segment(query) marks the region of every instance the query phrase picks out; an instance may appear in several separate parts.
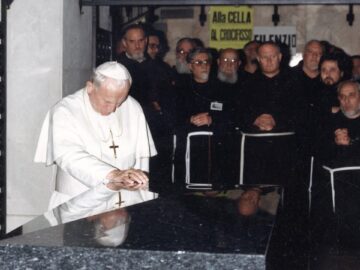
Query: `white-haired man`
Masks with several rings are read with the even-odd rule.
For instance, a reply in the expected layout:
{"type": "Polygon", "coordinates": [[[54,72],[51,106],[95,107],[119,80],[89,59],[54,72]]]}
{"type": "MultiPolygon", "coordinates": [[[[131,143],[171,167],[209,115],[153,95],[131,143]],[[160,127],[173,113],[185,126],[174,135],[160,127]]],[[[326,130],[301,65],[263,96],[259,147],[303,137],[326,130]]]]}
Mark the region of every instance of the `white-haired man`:
{"type": "MultiPolygon", "coordinates": [[[[329,175],[322,167],[323,165],[332,168],[360,166],[360,85],[355,81],[346,80],[339,83],[337,88],[337,92],[340,108],[337,112],[330,113],[329,117],[319,128],[319,137],[317,143],[320,149],[315,158],[315,179],[312,193],[316,194],[313,198],[312,211],[314,219],[311,224],[315,224],[313,235],[316,235],[315,241],[321,240],[329,231],[323,229],[333,227],[328,225],[335,219],[332,219],[331,194],[329,187],[330,179],[329,175]]],[[[335,207],[337,227],[336,226],[337,236],[337,245],[341,248],[358,245],[360,241],[360,234],[359,230],[360,224],[359,218],[360,212],[359,182],[360,176],[360,170],[338,171],[333,176],[333,181],[335,193],[335,207]]]]}
{"type": "Polygon", "coordinates": [[[189,68],[188,64],[186,60],[187,56],[191,50],[193,50],[196,46],[196,45],[192,38],[186,37],[184,37],[177,41],[176,48],[176,63],[175,68],[177,73],[180,74],[190,74],[191,72],[189,68]]]}
{"type": "Polygon", "coordinates": [[[241,61],[239,57],[239,54],[237,50],[232,48],[228,48],[220,50],[219,54],[219,58],[217,60],[218,68],[218,72],[217,76],[219,80],[225,83],[232,84],[236,84],[238,81],[239,74],[238,74],[241,61]]]}
{"type": "Polygon", "coordinates": [[[132,80],[128,70],[121,64],[114,62],[106,62],[95,69],[91,81],[87,82],[85,87],[72,95],[65,97],[48,112],[42,128],[35,157],[35,161],[57,166],[56,183],[55,191],[50,200],[49,210],[62,203],[86,191],[94,189],[94,200],[99,201],[98,207],[105,210],[113,208],[122,201],[122,206],[144,201],[152,198],[152,194],[146,191],[148,184],[147,172],[150,157],[157,153],[146,121],[141,107],[137,101],[128,95],[132,80]]]}
{"type": "Polygon", "coordinates": [[[333,166],[356,166],[360,165],[360,159],[359,155],[360,147],[360,84],[354,81],[343,81],[338,85],[337,92],[340,105],[339,111],[330,115],[329,121],[325,121],[326,124],[320,127],[320,134],[319,143],[322,147],[320,151],[321,159],[325,164],[333,166]]]}
{"type": "Polygon", "coordinates": [[[145,53],[147,44],[147,39],[146,32],[140,24],[131,24],[124,28],[121,41],[124,48],[124,52],[117,56],[116,61],[120,63],[126,67],[131,75],[134,81],[130,89],[130,95],[138,101],[143,107],[147,105],[148,101],[147,95],[148,95],[147,91],[151,82],[151,77],[152,63],[145,53]]]}

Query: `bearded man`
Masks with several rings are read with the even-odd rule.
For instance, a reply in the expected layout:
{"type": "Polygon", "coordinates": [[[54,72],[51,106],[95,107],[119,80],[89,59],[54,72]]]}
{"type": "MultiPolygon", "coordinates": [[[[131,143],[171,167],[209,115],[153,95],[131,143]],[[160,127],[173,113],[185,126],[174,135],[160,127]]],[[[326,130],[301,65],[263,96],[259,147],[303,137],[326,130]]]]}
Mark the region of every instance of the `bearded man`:
{"type": "Polygon", "coordinates": [[[190,74],[191,72],[189,68],[188,64],[186,60],[187,56],[191,50],[195,48],[197,46],[196,45],[192,38],[186,37],[179,39],[176,45],[176,57],[175,68],[177,73],[180,74],[190,74]]]}
{"type": "Polygon", "coordinates": [[[230,48],[226,48],[228,49],[222,49],[219,54],[219,58],[217,59],[218,69],[217,78],[222,82],[231,84],[235,84],[238,82],[239,76],[239,67],[241,63],[241,61],[239,57],[239,53],[236,49],[230,48]]]}
{"type": "MultiPolygon", "coordinates": [[[[184,163],[186,140],[187,133],[198,131],[210,131],[214,132],[213,141],[214,144],[217,136],[224,131],[230,120],[227,116],[226,110],[226,105],[221,99],[220,91],[217,80],[211,76],[210,69],[212,61],[212,56],[209,50],[204,48],[194,48],[187,56],[187,60],[188,66],[191,72],[190,76],[183,80],[181,87],[178,91],[177,108],[177,122],[176,129],[177,141],[175,169],[176,177],[176,181],[181,184],[184,180],[185,165],[184,163]]],[[[197,165],[192,161],[192,168],[197,168],[192,171],[192,178],[198,181],[202,180],[213,183],[218,180],[224,181],[224,177],[220,177],[223,171],[221,167],[216,167],[217,162],[212,158],[215,156],[208,152],[211,142],[205,139],[203,140],[199,139],[196,144],[192,144],[192,157],[199,156],[197,165]],[[218,168],[212,172],[217,173],[215,177],[211,171],[211,168],[218,168]]]]}
{"type": "Polygon", "coordinates": [[[137,100],[144,108],[148,103],[148,90],[151,80],[151,65],[152,61],[147,56],[145,53],[147,45],[147,37],[145,32],[142,26],[137,24],[133,24],[126,27],[123,31],[122,37],[121,41],[125,51],[118,56],[116,60],[127,68],[130,74],[133,79],[133,83],[130,89],[129,94],[137,100]]]}
{"type": "Polygon", "coordinates": [[[322,135],[320,141],[322,145],[321,156],[324,163],[336,166],[345,166],[360,165],[360,155],[359,157],[360,149],[360,86],[358,82],[348,80],[339,83],[337,91],[340,108],[337,112],[331,114],[327,123],[325,130],[322,135]]]}
{"type": "Polygon", "coordinates": [[[322,87],[320,90],[320,98],[319,109],[321,114],[325,114],[329,113],[339,106],[339,103],[337,95],[337,89],[338,85],[344,78],[345,69],[344,60],[345,55],[338,53],[334,54],[330,54],[322,56],[319,64],[320,74],[320,78],[322,83],[322,87]]]}

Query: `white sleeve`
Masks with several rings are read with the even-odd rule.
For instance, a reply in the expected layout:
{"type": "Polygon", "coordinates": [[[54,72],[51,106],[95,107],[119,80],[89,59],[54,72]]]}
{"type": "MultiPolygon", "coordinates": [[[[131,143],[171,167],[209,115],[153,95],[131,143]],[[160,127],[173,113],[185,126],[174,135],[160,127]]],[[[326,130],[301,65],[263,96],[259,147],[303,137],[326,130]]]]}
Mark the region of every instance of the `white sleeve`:
{"type": "Polygon", "coordinates": [[[153,139],[148,125],[141,107],[139,104],[138,106],[134,105],[134,112],[132,113],[133,117],[133,122],[137,123],[136,153],[135,157],[136,159],[134,168],[139,169],[144,171],[149,172],[149,161],[150,157],[157,155],[157,153],[153,139]]]}
{"type": "Polygon", "coordinates": [[[144,159],[144,162],[148,161],[149,159],[147,158],[157,155],[157,153],[150,129],[148,125],[143,112],[141,108],[140,107],[140,112],[139,112],[136,120],[137,122],[137,137],[136,154],[137,164],[139,159],[144,159]]]}
{"type": "Polygon", "coordinates": [[[137,158],[136,161],[134,168],[139,169],[143,171],[149,172],[149,158],[137,158]]]}
{"type": "Polygon", "coordinates": [[[74,178],[78,180],[85,185],[89,187],[93,187],[101,183],[108,173],[116,168],[100,160],[86,151],[86,148],[77,130],[75,118],[71,116],[67,110],[63,108],[60,108],[52,114],[50,125],[51,129],[49,137],[50,143],[53,148],[52,154],[53,156],[51,159],[63,170],[74,178]]]}

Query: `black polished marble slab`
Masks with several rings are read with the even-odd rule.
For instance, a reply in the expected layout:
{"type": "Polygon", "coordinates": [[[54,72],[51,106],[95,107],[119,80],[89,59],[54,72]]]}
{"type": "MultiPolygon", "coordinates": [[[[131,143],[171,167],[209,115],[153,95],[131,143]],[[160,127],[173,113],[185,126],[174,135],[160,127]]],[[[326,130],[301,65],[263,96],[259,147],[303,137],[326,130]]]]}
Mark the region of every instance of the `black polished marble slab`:
{"type": "MultiPolygon", "coordinates": [[[[196,192],[159,199],[89,217],[0,241],[0,261],[1,269],[113,269],[266,269],[266,261],[281,191],[278,187],[263,187],[258,198],[246,198],[248,187],[242,187],[237,190],[196,192]],[[255,213],[250,209],[255,201],[255,213]]],[[[46,224],[44,216],[39,218],[36,222],[46,224]]]]}

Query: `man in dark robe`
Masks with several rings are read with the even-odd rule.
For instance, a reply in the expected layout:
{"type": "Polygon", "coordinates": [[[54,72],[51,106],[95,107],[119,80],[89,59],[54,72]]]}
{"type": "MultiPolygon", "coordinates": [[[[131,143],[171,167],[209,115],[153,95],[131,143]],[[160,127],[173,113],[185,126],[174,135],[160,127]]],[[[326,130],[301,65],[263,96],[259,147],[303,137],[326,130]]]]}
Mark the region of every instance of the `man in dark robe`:
{"type": "Polygon", "coordinates": [[[338,97],[340,105],[340,110],[329,115],[329,121],[327,121],[327,125],[320,135],[319,143],[321,144],[320,154],[320,158],[324,164],[329,165],[330,167],[353,166],[360,165],[360,91],[358,82],[348,81],[342,81],[338,87],[338,97]]]}
{"type": "MultiPolygon", "coordinates": [[[[329,119],[319,136],[318,144],[320,148],[316,157],[320,166],[324,165],[333,169],[341,167],[352,167],[360,166],[360,87],[359,83],[352,81],[343,81],[338,86],[337,90],[340,107],[338,111],[328,115],[329,119]]],[[[360,212],[360,183],[359,185],[360,174],[359,170],[335,172],[334,175],[335,201],[335,213],[337,217],[337,230],[340,243],[346,245],[359,245],[360,241],[360,223],[358,219],[360,212]]],[[[312,199],[316,204],[314,208],[314,224],[320,224],[324,220],[329,220],[329,213],[333,212],[330,184],[330,174],[323,170],[324,173],[316,177],[314,185],[314,194],[317,196],[312,199]]],[[[317,225],[320,228],[324,226],[317,225]]],[[[320,233],[316,232],[315,236],[320,233]]],[[[325,223],[331,224],[329,221],[325,223]]]]}
{"type": "Polygon", "coordinates": [[[130,90],[130,95],[137,99],[142,106],[152,134],[155,145],[158,151],[158,155],[150,160],[150,176],[151,180],[150,189],[155,192],[163,194],[167,193],[171,188],[172,152],[173,154],[173,132],[175,120],[175,99],[176,97],[174,88],[175,80],[175,76],[173,70],[155,53],[159,53],[160,43],[160,39],[159,32],[151,31],[146,32],[141,25],[134,24],[124,28],[122,41],[125,51],[116,60],[127,67],[133,79],[133,84],[130,90]],[[150,58],[146,50],[150,49],[151,56],[150,58]],[[147,48],[148,39],[150,48],[147,48]]]}
{"type": "Polygon", "coordinates": [[[149,84],[151,76],[149,72],[151,71],[151,61],[145,52],[147,43],[147,39],[146,34],[144,30],[141,25],[133,24],[128,26],[123,30],[122,41],[121,41],[125,50],[125,51],[118,55],[116,61],[124,65],[129,71],[133,80],[133,83],[130,90],[129,94],[137,100],[143,107],[148,105],[148,92],[149,84]]]}
{"type": "Polygon", "coordinates": [[[259,70],[259,65],[257,57],[257,51],[260,44],[260,42],[254,40],[245,44],[243,49],[245,56],[245,63],[243,64],[242,73],[245,81],[246,80],[250,78],[251,78],[254,73],[259,70]]]}
{"type": "Polygon", "coordinates": [[[304,99],[307,111],[303,112],[308,114],[304,117],[308,120],[303,124],[305,125],[301,132],[297,134],[297,148],[298,154],[297,165],[299,178],[302,184],[299,185],[303,191],[302,193],[306,197],[301,201],[304,201],[303,209],[307,212],[308,210],[308,197],[307,192],[311,171],[311,158],[314,154],[315,131],[319,125],[319,114],[320,92],[322,85],[320,78],[319,63],[324,50],[322,44],[317,40],[310,40],[305,45],[303,53],[303,60],[297,66],[292,69],[294,75],[299,85],[300,94],[304,99]]]}
{"type": "Polygon", "coordinates": [[[351,56],[352,64],[352,79],[355,80],[360,83],[360,55],[353,55],[351,56]]]}
{"type": "Polygon", "coordinates": [[[217,85],[218,96],[223,105],[223,112],[226,116],[227,121],[225,121],[228,125],[223,127],[221,132],[217,132],[215,139],[217,143],[216,151],[216,156],[222,158],[223,162],[219,163],[219,170],[221,170],[222,179],[227,179],[227,182],[232,183],[238,182],[239,178],[240,150],[240,122],[235,118],[242,114],[243,106],[241,102],[243,101],[242,94],[242,86],[244,82],[244,73],[239,70],[241,63],[239,52],[238,50],[231,48],[221,49],[217,61],[217,71],[218,87],[217,85]]]}
{"type": "MultiPolygon", "coordinates": [[[[243,130],[247,133],[256,133],[261,134],[285,132],[291,132],[296,133],[297,129],[301,128],[300,117],[304,110],[303,106],[303,102],[300,98],[298,87],[296,80],[286,72],[280,70],[281,55],[280,50],[277,44],[271,42],[267,42],[259,46],[258,53],[258,58],[260,65],[261,72],[254,75],[244,86],[244,97],[243,130]]],[[[285,136],[257,137],[259,138],[247,137],[245,145],[245,156],[244,179],[244,184],[279,184],[284,186],[286,191],[288,186],[295,185],[294,178],[294,161],[296,150],[294,134],[285,136]]]]}
{"type": "Polygon", "coordinates": [[[339,101],[337,95],[337,88],[339,83],[345,79],[349,79],[344,77],[345,71],[345,59],[346,55],[342,53],[335,53],[322,56],[319,64],[320,70],[320,74],[322,85],[320,91],[319,110],[322,118],[324,116],[336,109],[336,107],[339,107],[339,101]]]}
{"type": "Polygon", "coordinates": [[[292,69],[297,79],[301,85],[301,93],[305,98],[307,105],[312,108],[319,103],[320,94],[319,92],[321,87],[319,66],[320,60],[323,54],[323,48],[319,40],[311,40],[306,43],[303,54],[303,60],[296,66],[292,69]]]}
{"type": "Polygon", "coordinates": [[[150,177],[153,181],[150,185],[151,190],[162,195],[171,194],[172,186],[172,172],[174,140],[174,129],[176,118],[175,103],[177,95],[176,92],[176,87],[178,83],[178,76],[173,68],[170,67],[162,58],[162,49],[166,46],[161,31],[151,31],[148,33],[149,41],[149,45],[154,48],[148,48],[149,55],[153,58],[151,72],[151,80],[148,86],[148,98],[149,102],[147,112],[147,118],[154,140],[158,155],[150,160],[150,177]]]}
{"type": "MultiPolygon", "coordinates": [[[[217,70],[217,77],[219,81],[219,91],[222,95],[224,100],[230,103],[235,102],[235,100],[240,93],[243,81],[242,75],[239,71],[239,67],[241,63],[238,50],[231,48],[228,48],[220,50],[219,55],[217,62],[218,67],[217,70]]],[[[232,107],[236,106],[233,103],[232,107]]]]}
{"type": "MultiPolygon", "coordinates": [[[[296,140],[296,133],[301,133],[304,126],[304,119],[306,108],[305,103],[300,94],[298,83],[291,74],[289,69],[281,70],[280,66],[282,55],[279,46],[272,42],[264,42],[258,49],[258,59],[260,67],[260,71],[244,84],[244,107],[242,124],[244,133],[245,141],[242,145],[244,167],[243,184],[275,184],[283,186],[284,190],[283,197],[283,206],[279,214],[279,222],[281,229],[279,233],[279,248],[288,260],[299,258],[298,254],[306,254],[307,246],[307,223],[303,213],[298,210],[304,204],[303,200],[305,191],[302,187],[296,173],[296,161],[297,157],[296,140]]],[[[282,268],[290,270],[290,266],[282,268]]],[[[282,261],[280,255],[278,260],[282,261]]]]}
{"type": "Polygon", "coordinates": [[[196,45],[193,39],[189,37],[183,37],[177,41],[176,48],[176,56],[175,69],[177,74],[191,74],[191,72],[188,66],[187,59],[186,61],[187,56],[191,50],[193,50],[196,46],[196,45]]]}
{"type": "MultiPolygon", "coordinates": [[[[176,180],[181,186],[184,181],[185,175],[185,166],[184,162],[185,156],[186,138],[189,132],[202,131],[210,131],[216,134],[223,131],[225,127],[232,121],[226,117],[224,112],[225,108],[220,98],[216,79],[210,77],[210,67],[212,59],[209,50],[202,48],[196,48],[189,53],[187,57],[188,66],[192,73],[185,81],[184,79],[178,91],[177,110],[177,122],[176,131],[177,139],[176,160],[175,164],[176,180]]],[[[219,176],[215,175],[222,170],[216,170],[216,166],[213,162],[217,163],[211,153],[214,143],[212,143],[210,138],[206,139],[202,138],[193,138],[191,146],[191,182],[215,183],[219,176]]]]}

